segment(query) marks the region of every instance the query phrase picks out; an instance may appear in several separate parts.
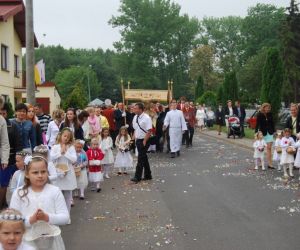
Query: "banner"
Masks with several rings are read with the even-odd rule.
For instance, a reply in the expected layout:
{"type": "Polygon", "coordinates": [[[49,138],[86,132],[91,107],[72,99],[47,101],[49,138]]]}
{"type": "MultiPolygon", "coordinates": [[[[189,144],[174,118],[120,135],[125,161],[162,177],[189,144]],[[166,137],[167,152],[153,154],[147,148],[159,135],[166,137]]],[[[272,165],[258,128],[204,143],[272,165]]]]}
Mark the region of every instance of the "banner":
{"type": "Polygon", "coordinates": [[[40,85],[44,83],[45,81],[45,64],[43,60],[43,59],[39,61],[38,61],[36,65],[35,66],[34,71],[35,83],[36,85],[40,85]]]}
{"type": "Polygon", "coordinates": [[[137,100],[144,101],[160,101],[167,102],[168,100],[168,90],[151,90],[133,89],[126,89],[124,90],[125,100],[132,100],[139,101],[137,100]]]}

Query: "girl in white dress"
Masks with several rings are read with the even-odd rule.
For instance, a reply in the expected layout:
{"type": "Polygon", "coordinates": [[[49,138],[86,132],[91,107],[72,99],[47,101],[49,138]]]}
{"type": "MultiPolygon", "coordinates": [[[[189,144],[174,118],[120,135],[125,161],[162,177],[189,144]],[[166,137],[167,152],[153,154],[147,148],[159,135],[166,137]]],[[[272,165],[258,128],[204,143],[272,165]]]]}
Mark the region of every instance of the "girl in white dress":
{"type": "Polygon", "coordinates": [[[289,173],[290,177],[294,177],[293,173],[294,157],[294,153],[296,152],[295,143],[294,139],[291,137],[291,133],[290,129],[286,128],[285,130],[284,128],[284,136],[281,140],[281,142],[282,154],[280,163],[283,167],[284,173],[284,178],[288,178],[287,168],[288,169],[289,167],[289,173]]]}
{"type": "MultiPolygon", "coordinates": [[[[63,196],[59,188],[48,183],[48,177],[47,160],[40,156],[33,156],[31,161],[25,171],[25,185],[20,189],[15,191],[12,196],[10,206],[12,208],[21,211],[24,218],[28,234],[34,234],[33,230],[35,222],[42,223],[44,222],[51,225],[65,225],[69,220],[69,213],[63,196]]],[[[53,250],[64,250],[65,248],[63,240],[60,234],[57,236],[53,236],[52,247],[47,248],[53,250]]],[[[31,242],[26,242],[35,247],[35,241],[29,241],[31,242]]]]}
{"type": "Polygon", "coordinates": [[[282,168],[281,164],[280,163],[282,153],[281,144],[281,140],[283,136],[283,132],[281,131],[277,131],[277,135],[274,146],[273,157],[273,161],[277,163],[277,170],[280,172],[282,168]]]}
{"type": "Polygon", "coordinates": [[[297,168],[299,168],[299,181],[300,179],[300,133],[298,133],[297,136],[297,141],[295,145],[295,146],[297,149],[296,157],[295,159],[294,166],[297,168]]]}
{"type": "Polygon", "coordinates": [[[101,134],[100,148],[104,154],[104,157],[102,161],[101,159],[101,165],[103,169],[104,177],[108,179],[111,171],[111,169],[114,163],[114,158],[112,150],[113,144],[112,138],[109,135],[109,128],[103,128],[101,134]]]}
{"type": "Polygon", "coordinates": [[[255,170],[259,170],[258,169],[259,160],[261,162],[262,170],[264,171],[266,170],[264,164],[264,151],[267,145],[263,138],[263,136],[262,132],[259,131],[255,136],[255,142],[253,143],[254,153],[255,166],[255,170]]]}
{"type": "Polygon", "coordinates": [[[3,210],[0,214],[0,250],[35,250],[37,249],[24,242],[22,242],[22,239],[25,232],[25,227],[22,214],[18,211],[14,209],[5,209],[7,210],[3,210]]]}
{"type": "Polygon", "coordinates": [[[77,157],[75,149],[73,145],[73,135],[72,131],[68,128],[63,128],[59,134],[57,139],[57,143],[51,148],[50,154],[50,158],[53,162],[55,166],[58,173],[58,178],[52,183],[56,186],[59,187],[62,191],[64,195],[65,199],[69,211],[69,213],[71,209],[72,195],[72,191],[77,188],[77,182],[73,165],[77,161],[77,157]]]}
{"type": "Polygon", "coordinates": [[[77,158],[76,167],[74,168],[79,168],[79,174],[76,175],[77,183],[77,187],[80,191],[80,200],[84,200],[84,191],[87,187],[88,185],[87,168],[88,162],[87,156],[83,148],[85,142],[82,140],[76,140],[74,146],[75,144],[76,155],[77,153],[77,158]]]}
{"type": "Polygon", "coordinates": [[[205,109],[200,105],[198,109],[197,110],[196,115],[197,125],[200,129],[201,131],[204,128],[206,116],[205,109]]]}
{"type": "Polygon", "coordinates": [[[17,152],[16,155],[15,160],[16,158],[16,162],[15,164],[18,169],[13,175],[9,186],[10,188],[11,193],[12,193],[17,189],[21,188],[24,184],[25,168],[25,158],[30,155],[30,154],[24,151],[19,151],[21,152],[17,152]]]}
{"type": "Polygon", "coordinates": [[[129,148],[131,140],[131,138],[128,133],[127,129],[124,125],[123,127],[121,127],[115,143],[118,149],[118,153],[117,153],[115,162],[114,167],[119,169],[118,175],[127,174],[127,169],[132,167],[133,165],[133,159],[130,153],[129,148]]]}
{"type": "Polygon", "coordinates": [[[47,144],[51,150],[51,147],[55,144],[59,130],[60,125],[64,118],[64,111],[60,109],[56,109],[58,110],[54,110],[52,115],[53,121],[51,121],[48,125],[47,131],[46,134],[46,138],[47,144]]]}

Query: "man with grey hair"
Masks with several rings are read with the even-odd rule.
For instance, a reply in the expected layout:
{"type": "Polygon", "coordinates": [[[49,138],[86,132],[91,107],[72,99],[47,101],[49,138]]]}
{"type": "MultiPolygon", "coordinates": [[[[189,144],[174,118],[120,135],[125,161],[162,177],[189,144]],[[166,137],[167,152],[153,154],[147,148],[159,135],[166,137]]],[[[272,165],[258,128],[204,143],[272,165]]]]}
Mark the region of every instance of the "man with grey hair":
{"type": "MultiPolygon", "coordinates": [[[[4,169],[8,166],[8,162],[9,158],[10,148],[8,136],[7,126],[6,121],[3,117],[4,116],[0,115],[0,163],[2,168],[4,169]]],[[[0,108],[1,110],[4,104],[4,100],[2,96],[0,98],[0,108]]]]}

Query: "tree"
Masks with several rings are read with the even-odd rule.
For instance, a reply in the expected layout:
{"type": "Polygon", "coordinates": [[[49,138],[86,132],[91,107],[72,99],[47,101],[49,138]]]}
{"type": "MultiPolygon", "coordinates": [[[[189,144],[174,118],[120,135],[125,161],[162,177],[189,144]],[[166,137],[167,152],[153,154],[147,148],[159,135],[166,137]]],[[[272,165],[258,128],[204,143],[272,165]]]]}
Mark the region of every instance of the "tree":
{"type": "Polygon", "coordinates": [[[77,84],[72,91],[65,100],[64,102],[63,100],[63,106],[65,110],[70,107],[75,108],[84,109],[88,103],[86,96],[82,95],[82,94],[84,91],[80,85],[78,84],[77,84]]]}
{"type": "Polygon", "coordinates": [[[203,95],[204,91],[204,81],[202,76],[200,75],[198,78],[197,83],[195,89],[195,99],[196,99],[203,95]]]}
{"type": "Polygon", "coordinates": [[[238,100],[238,91],[239,93],[237,78],[236,79],[236,74],[234,71],[226,74],[225,73],[225,77],[223,85],[223,99],[226,103],[227,100],[232,100],[234,103],[234,101],[238,100]]]}
{"type": "Polygon", "coordinates": [[[216,62],[213,48],[211,46],[207,45],[203,45],[194,49],[193,48],[192,56],[190,60],[190,68],[189,73],[192,80],[196,80],[201,75],[204,79],[207,88],[208,88],[215,85],[216,83],[216,75],[214,71],[214,67],[216,66],[216,62]]]}
{"type": "Polygon", "coordinates": [[[248,9],[248,14],[242,22],[242,26],[241,33],[244,38],[244,42],[243,49],[244,47],[243,59],[242,61],[244,62],[250,57],[255,55],[259,51],[263,48],[276,47],[280,45],[279,33],[282,22],[285,16],[285,8],[278,8],[274,5],[266,4],[262,4],[258,3],[257,5],[248,9]]]}
{"type": "Polygon", "coordinates": [[[223,84],[220,84],[217,91],[216,99],[218,103],[222,103],[224,106],[225,102],[223,90],[223,84]]]}
{"type": "Polygon", "coordinates": [[[288,9],[289,13],[286,18],[281,29],[281,34],[282,48],[282,55],[284,66],[285,73],[284,92],[284,100],[288,102],[300,102],[300,14],[298,6],[295,2],[295,0],[291,0],[290,6],[288,9]]]}
{"type": "Polygon", "coordinates": [[[263,69],[262,81],[261,98],[261,103],[267,102],[271,104],[272,108],[272,112],[276,121],[278,116],[278,112],[281,106],[282,89],[284,77],[283,66],[282,60],[279,53],[279,50],[275,48],[270,48],[268,51],[266,62],[263,69]]]}
{"type": "Polygon", "coordinates": [[[239,86],[241,89],[240,95],[241,93],[240,100],[244,103],[257,103],[259,100],[262,83],[262,73],[264,65],[266,60],[267,54],[268,49],[262,49],[255,55],[250,57],[243,66],[238,72],[237,75],[239,86]]]}
{"type": "Polygon", "coordinates": [[[139,1],[133,0],[122,0],[119,10],[120,15],[111,18],[110,23],[113,27],[119,27],[121,35],[121,40],[113,44],[121,56],[118,70],[124,74],[122,77],[133,80],[135,84],[142,84],[148,87],[166,88],[168,79],[173,79],[174,83],[174,93],[178,95],[182,84],[189,82],[188,74],[188,70],[190,51],[194,47],[199,27],[198,20],[194,18],[190,18],[186,15],[180,15],[180,6],[168,0],[143,0],[139,1]]]}
{"type": "Polygon", "coordinates": [[[206,91],[201,97],[197,99],[197,103],[204,104],[207,106],[215,108],[217,105],[217,98],[215,93],[211,91],[206,91]]]}
{"type": "Polygon", "coordinates": [[[57,72],[54,80],[57,85],[59,91],[62,99],[66,99],[71,92],[72,92],[76,85],[80,86],[82,90],[81,95],[87,97],[88,97],[88,79],[90,84],[91,94],[91,99],[99,97],[101,93],[101,83],[98,82],[97,77],[94,71],[88,67],[77,67],[73,66],[66,69],[60,70],[57,72]]]}
{"type": "Polygon", "coordinates": [[[242,17],[229,16],[228,17],[216,18],[213,17],[205,18],[201,21],[201,43],[212,46],[214,50],[216,56],[219,61],[219,67],[225,72],[236,70],[239,66],[240,58],[243,52],[242,48],[243,42],[243,36],[241,36],[242,17]]]}

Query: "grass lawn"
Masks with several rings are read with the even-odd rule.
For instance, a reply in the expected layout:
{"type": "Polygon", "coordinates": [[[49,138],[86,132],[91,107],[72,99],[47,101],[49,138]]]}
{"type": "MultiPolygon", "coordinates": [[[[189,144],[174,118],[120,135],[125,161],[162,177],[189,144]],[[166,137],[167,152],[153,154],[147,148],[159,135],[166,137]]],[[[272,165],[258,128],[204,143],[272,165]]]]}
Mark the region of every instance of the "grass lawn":
{"type": "MultiPolygon", "coordinates": [[[[244,130],[245,134],[245,138],[252,139],[254,139],[255,130],[245,127],[244,130]]],[[[218,128],[218,126],[216,125],[212,125],[214,126],[208,129],[213,130],[217,130],[218,128]]],[[[222,132],[225,133],[227,133],[227,129],[226,126],[223,126],[222,128],[222,132]]]]}

